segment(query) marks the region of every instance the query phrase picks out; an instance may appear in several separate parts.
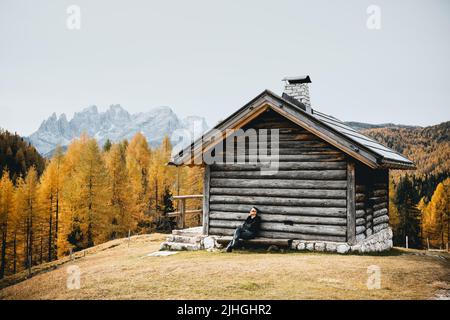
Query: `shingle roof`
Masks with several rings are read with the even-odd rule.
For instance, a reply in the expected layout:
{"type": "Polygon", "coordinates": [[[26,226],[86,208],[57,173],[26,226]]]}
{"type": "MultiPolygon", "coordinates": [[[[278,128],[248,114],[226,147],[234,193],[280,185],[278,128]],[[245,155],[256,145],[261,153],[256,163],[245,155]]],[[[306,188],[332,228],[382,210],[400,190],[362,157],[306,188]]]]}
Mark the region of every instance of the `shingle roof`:
{"type": "MultiPolygon", "coordinates": [[[[213,129],[224,130],[230,128],[237,128],[233,126],[253,112],[256,112],[258,106],[265,104],[269,104],[272,109],[279,109],[278,112],[289,112],[285,114],[302,123],[308,123],[307,127],[318,126],[325,139],[333,144],[347,154],[360,160],[365,160],[374,168],[409,169],[415,169],[414,163],[399,153],[362,134],[341,121],[332,116],[314,110],[310,113],[306,112],[306,107],[300,102],[284,94],[282,98],[269,90],[265,90],[241,108],[215,126],[213,129]]],[[[183,159],[186,155],[185,151],[191,151],[197,144],[193,143],[178,154],[173,157],[171,163],[176,164],[181,164],[183,159]]],[[[207,136],[211,131],[203,135],[200,139],[207,136]]]]}
{"type": "Polygon", "coordinates": [[[404,163],[404,164],[414,166],[413,162],[411,161],[401,154],[385,146],[373,139],[357,131],[340,120],[336,119],[336,118],[317,111],[313,109],[312,111],[312,115],[322,122],[325,123],[334,129],[340,132],[357,143],[363,145],[377,154],[381,156],[385,160],[404,163]]]}

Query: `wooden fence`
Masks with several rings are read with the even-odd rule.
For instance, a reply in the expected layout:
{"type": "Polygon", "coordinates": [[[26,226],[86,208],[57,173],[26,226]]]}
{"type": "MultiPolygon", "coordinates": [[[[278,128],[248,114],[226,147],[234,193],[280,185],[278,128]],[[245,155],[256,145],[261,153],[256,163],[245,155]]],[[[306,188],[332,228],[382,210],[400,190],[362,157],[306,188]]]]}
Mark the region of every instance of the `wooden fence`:
{"type": "Polygon", "coordinates": [[[200,219],[200,225],[202,225],[202,215],[203,209],[189,210],[188,211],[186,203],[188,199],[199,199],[203,198],[203,195],[183,195],[181,196],[173,196],[173,200],[177,200],[178,202],[178,210],[174,212],[171,212],[167,214],[170,217],[177,217],[177,228],[180,229],[184,229],[185,227],[186,215],[199,215],[200,219]]]}

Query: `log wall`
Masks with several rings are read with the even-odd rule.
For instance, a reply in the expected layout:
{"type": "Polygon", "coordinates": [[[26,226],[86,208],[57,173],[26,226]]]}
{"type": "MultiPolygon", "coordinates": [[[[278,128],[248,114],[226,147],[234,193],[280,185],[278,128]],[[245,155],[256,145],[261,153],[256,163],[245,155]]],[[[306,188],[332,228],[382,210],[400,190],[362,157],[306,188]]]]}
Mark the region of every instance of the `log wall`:
{"type": "MultiPolygon", "coordinates": [[[[210,166],[209,189],[209,216],[208,233],[212,235],[232,235],[235,228],[241,225],[253,204],[260,209],[262,222],[260,237],[345,242],[347,241],[347,157],[342,152],[272,111],[268,111],[247,125],[244,129],[279,129],[279,141],[278,150],[280,157],[279,173],[272,175],[262,175],[260,169],[265,165],[260,162],[251,164],[216,164],[210,166]]],[[[237,152],[230,155],[231,151],[224,148],[217,155],[238,159],[237,152]]],[[[245,158],[254,151],[247,144],[244,151],[246,156],[239,159],[245,158]]],[[[360,220],[356,227],[357,234],[365,224],[360,220]]]]}
{"type": "Polygon", "coordinates": [[[389,201],[388,170],[372,170],[362,165],[358,165],[356,168],[356,235],[357,241],[363,240],[369,236],[382,230],[388,228],[389,224],[389,213],[388,215],[389,201]]]}

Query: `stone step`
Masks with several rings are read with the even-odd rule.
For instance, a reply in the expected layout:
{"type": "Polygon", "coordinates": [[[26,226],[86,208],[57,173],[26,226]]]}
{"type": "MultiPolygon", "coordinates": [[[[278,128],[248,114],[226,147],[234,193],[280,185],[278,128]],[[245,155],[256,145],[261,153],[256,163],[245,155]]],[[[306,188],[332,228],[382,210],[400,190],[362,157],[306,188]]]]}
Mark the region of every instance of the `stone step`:
{"type": "Polygon", "coordinates": [[[180,229],[174,230],[173,229],[172,234],[182,234],[180,233],[187,234],[201,234],[202,232],[202,227],[192,227],[190,228],[180,229]]]}
{"type": "Polygon", "coordinates": [[[200,250],[202,246],[198,243],[199,244],[187,243],[183,243],[166,241],[161,244],[160,249],[161,250],[181,251],[191,251],[200,250]]]}
{"type": "Polygon", "coordinates": [[[172,235],[176,235],[190,237],[201,236],[202,234],[201,232],[193,231],[188,231],[188,229],[185,229],[181,230],[174,230],[172,231],[172,235]]]}
{"type": "Polygon", "coordinates": [[[190,243],[195,244],[201,242],[201,237],[199,236],[192,236],[178,235],[174,234],[169,236],[166,239],[167,242],[190,243]]]}

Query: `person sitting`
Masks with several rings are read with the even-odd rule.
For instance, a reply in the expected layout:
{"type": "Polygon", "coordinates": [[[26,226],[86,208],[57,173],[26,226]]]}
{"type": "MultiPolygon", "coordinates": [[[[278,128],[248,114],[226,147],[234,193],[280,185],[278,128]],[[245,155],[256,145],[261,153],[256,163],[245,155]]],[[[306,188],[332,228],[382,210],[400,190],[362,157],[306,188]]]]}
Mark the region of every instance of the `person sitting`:
{"type": "Polygon", "coordinates": [[[242,226],[239,227],[235,230],[233,238],[226,248],[226,252],[232,252],[232,250],[240,245],[240,239],[244,239],[246,240],[250,239],[255,238],[259,230],[260,220],[260,216],[258,215],[259,211],[256,207],[252,207],[248,216],[242,226]]]}

